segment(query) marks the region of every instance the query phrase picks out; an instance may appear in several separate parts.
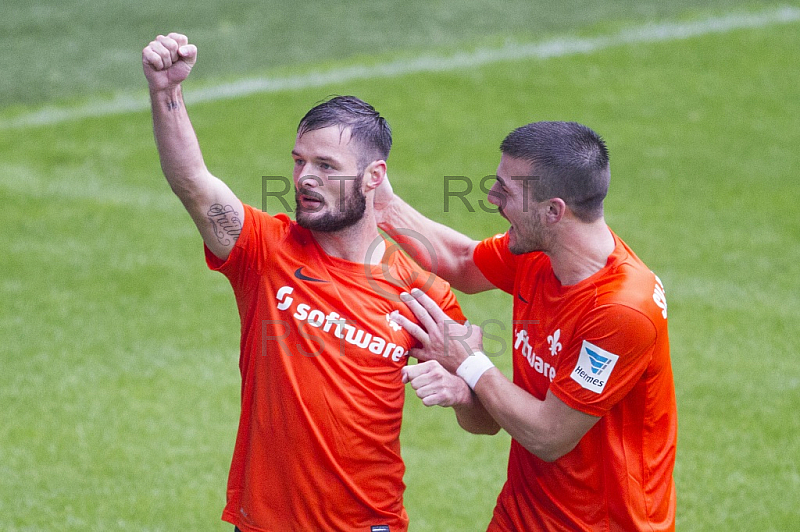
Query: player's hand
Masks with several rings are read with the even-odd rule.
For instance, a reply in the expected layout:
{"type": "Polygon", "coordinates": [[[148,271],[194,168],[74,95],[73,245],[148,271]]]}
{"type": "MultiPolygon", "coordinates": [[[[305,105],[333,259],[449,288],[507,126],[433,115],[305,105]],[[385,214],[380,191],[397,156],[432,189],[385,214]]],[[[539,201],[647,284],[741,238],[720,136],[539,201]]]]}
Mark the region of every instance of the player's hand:
{"type": "Polygon", "coordinates": [[[197,58],[197,46],[188,43],[188,38],[184,35],[176,33],[171,33],[166,36],[160,35],[143,49],[142,58],[144,73],[148,81],[151,93],[176,87],[187,78],[197,58]]]}
{"type": "Polygon", "coordinates": [[[428,361],[406,366],[401,369],[403,382],[410,384],[425,406],[436,406],[449,407],[469,404],[471,400],[471,392],[465,381],[459,377],[452,374],[445,369],[437,361],[428,361]]]}
{"type": "Polygon", "coordinates": [[[413,289],[410,294],[401,294],[401,298],[415,315],[422,327],[394,311],[390,317],[399,324],[408,332],[419,341],[422,347],[410,349],[408,354],[422,361],[435,360],[451,373],[455,373],[459,366],[472,352],[482,350],[482,330],[478,327],[467,323],[463,325],[452,319],[429,297],[419,289],[413,289]]]}
{"type": "Polygon", "coordinates": [[[375,190],[373,201],[375,215],[378,226],[380,226],[387,221],[387,220],[394,196],[393,189],[387,173],[379,186],[375,190]]]}

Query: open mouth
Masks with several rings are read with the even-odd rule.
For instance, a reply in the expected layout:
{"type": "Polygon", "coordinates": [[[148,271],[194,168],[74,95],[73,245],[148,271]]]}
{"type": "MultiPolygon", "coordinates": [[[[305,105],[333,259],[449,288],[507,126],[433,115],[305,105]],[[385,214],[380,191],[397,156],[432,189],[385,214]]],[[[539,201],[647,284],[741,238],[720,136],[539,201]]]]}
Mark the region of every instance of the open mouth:
{"type": "Polygon", "coordinates": [[[301,190],[296,193],[296,202],[299,209],[308,212],[318,212],[324,205],[324,201],[321,195],[315,192],[308,190],[301,190]]]}
{"type": "Polygon", "coordinates": [[[498,208],[498,211],[501,216],[509,222],[510,226],[507,232],[510,234],[511,232],[514,228],[514,226],[509,219],[505,213],[502,208],[498,208]]]}

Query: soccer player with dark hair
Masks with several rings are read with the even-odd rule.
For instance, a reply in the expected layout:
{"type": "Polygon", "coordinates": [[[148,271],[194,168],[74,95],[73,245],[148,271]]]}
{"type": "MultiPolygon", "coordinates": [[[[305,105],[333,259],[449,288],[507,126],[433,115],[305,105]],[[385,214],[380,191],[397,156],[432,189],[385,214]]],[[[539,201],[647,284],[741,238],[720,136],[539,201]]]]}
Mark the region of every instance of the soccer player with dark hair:
{"type": "MultiPolygon", "coordinates": [[[[673,475],[677,435],[677,413],[669,349],[666,298],[662,282],[605,223],[603,205],[611,177],[606,143],[588,127],[572,122],[536,122],[514,130],[501,144],[501,158],[488,199],[511,224],[506,233],[479,242],[426,218],[395,196],[386,180],[375,203],[379,223],[390,235],[405,228],[425,234],[435,248],[439,275],[467,294],[497,288],[513,295],[513,382],[508,380],[482,351],[480,328],[454,325],[431,298],[416,291],[403,296],[423,327],[399,315],[395,318],[424,345],[409,354],[425,362],[404,368],[405,377],[427,405],[439,404],[441,372],[445,370],[464,378],[485,409],[485,417],[458,418],[465,430],[485,433],[505,429],[512,437],[507,480],[498,499],[488,531],[674,531],[676,502],[673,475]]],[[[475,402],[467,393],[448,399],[448,405],[475,402]]],[[[414,250],[425,267],[426,255],[414,250]]],[[[398,237],[398,242],[413,248],[410,242],[398,237]]]]}
{"type": "MultiPolygon", "coordinates": [[[[354,97],[335,97],[311,109],[300,123],[292,152],[297,211],[295,222],[283,213],[273,216],[243,204],[227,185],[208,171],[183,102],[181,85],[196,61],[197,49],[181,34],[159,36],[143,50],[143,65],[151,96],[155,137],[165,178],[192,217],[204,241],[206,261],[211,269],[222,272],[232,285],[241,320],[240,369],[242,379],[240,422],[228,481],[227,502],[222,518],[243,532],[347,530],[391,532],[408,530],[408,518],[403,505],[404,469],[399,440],[404,393],[401,371],[416,340],[390,317],[396,311],[414,317],[398,295],[413,288],[422,289],[455,321],[465,320],[448,284],[428,273],[392,247],[378,233],[373,207],[374,192],[384,179],[392,139],[389,125],[370,105],[354,97]]],[[[447,382],[469,395],[466,384],[454,376],[447,382]]],[[[467,407],[474,412],[481,408],[477,403],[467,407]]]]}

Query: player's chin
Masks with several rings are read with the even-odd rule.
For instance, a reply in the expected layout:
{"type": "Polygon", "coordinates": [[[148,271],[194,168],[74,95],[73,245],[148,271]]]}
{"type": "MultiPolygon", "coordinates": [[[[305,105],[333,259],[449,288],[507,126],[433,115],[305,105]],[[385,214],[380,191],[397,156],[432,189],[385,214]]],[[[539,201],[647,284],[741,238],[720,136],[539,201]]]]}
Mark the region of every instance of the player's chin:
{"type": "Polygon", "coordinates": [[[515,255],[519,255],[527,253],[533,250],[524,243],[519,240],[519,236],[513,225],[508,231],[509,238],[508,239],[508,248],[511,253],[515,255]]]}
{"type": "Polygon", "coordinates": [[[317,212],[313,212],[305,211],[299,209],[296,211],[295,218],[296,222],[302,227],[309,229],[315,229],[318,224],[317,221],[319,219],[319,215],[317,212]]]}

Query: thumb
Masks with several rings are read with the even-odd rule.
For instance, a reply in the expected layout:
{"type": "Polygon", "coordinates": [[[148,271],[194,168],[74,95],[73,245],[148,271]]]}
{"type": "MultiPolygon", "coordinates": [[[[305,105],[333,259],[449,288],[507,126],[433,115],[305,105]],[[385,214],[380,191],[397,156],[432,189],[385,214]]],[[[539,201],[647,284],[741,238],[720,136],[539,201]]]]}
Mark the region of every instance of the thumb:
{"type": "Polygon", "coordinates": [[[190,67],[194,65],[197,59],[197,46],[190,44],[181,46],[178,50],[178,53],[180,58],[187,63],[190,67]]]}

